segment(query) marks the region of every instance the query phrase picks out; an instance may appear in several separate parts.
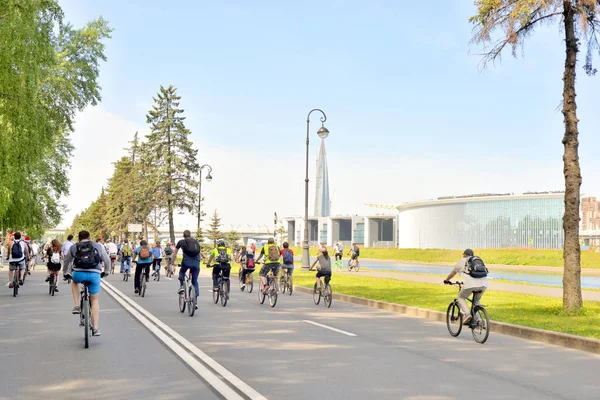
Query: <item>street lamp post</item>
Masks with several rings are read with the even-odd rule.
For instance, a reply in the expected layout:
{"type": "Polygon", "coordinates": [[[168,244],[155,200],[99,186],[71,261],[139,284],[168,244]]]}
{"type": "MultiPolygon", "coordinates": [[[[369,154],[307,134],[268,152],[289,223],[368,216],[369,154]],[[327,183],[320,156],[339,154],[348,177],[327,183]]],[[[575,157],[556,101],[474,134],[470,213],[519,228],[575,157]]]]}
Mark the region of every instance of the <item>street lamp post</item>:
{"type": "Polygon", "coordinates": [[[199,192],[198,209],[197,224],[197,228],[199,231],[201,224],[201,206],[202,198],[201,194],[202,174],[202,169],[207,168],[208,168],[208,172],[206,178],[206,179],[209,183],[212,179],[211,173],[212,171],[212,167],[207,164],[205,164],[200,167],[199,174],[200,175],[199,180],[199,192]]]}
{"type": "Polygon", "coordinates": [[[304,221],[304,234],[302,260],[302,268],[310,268],[309,242],[308,213],[308,196],[309,178],[308,174],[309,170],[309,149],[310,115],[315,111],[321,112],[322,116],[320,119],[322,125],[317,132],[320,138],[324,139],[329,135],[329,131],[323,126],[327,118],[324,112],[319,109],[313,109],[308,113],[307,120],[306,150],[306,163],[305,186],[305,198],[304,221]]]}

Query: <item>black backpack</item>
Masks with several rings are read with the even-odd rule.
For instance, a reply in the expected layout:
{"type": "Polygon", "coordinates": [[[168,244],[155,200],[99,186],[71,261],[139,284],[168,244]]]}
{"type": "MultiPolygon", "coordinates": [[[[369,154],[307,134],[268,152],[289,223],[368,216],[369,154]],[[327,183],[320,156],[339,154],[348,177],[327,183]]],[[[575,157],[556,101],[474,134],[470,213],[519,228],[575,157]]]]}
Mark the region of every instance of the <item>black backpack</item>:
{"type": "Polygon", "coordinates": [[[182,249],[185,254],[186,255],[190,257],[194,257],[200,254],[200,249],[199,242],[196,240],[192,238],[187,238],[185,239],[184,240],[185,246],[186,247],[182,246],[182,249]]]}
{"type": "Polygon", "coordinates": [[[169,256],[173,254],[173,250],[170,246],[166,246],[168,247],[165,247],[164,251],[166,256],[169,256]]]}
{"type": "Polygon", "coordinates": [[[15,240],[12,246],[11,251],[11,257],[14,259],[18,260],[23,258],[24,254],[23,255],[23,250],[21,244],[21,240],[15,240]]]}
{"type": "Polygon", "coordinates": [[[92,241],[86,241],[84,242],[80,242],[76,244],[76,250],[74,264],[76,268],[85,269],[95,269],[101,261],[100,255],[97,249],[93,245],[92,241]]]}
{"type": "Polygon", "coordinates": [[[216,258],[216,261],[221,264],[228,264],[230,261],[229,256],[227,253],[227,248],[225,247],[219,247],[218,250],[218,254],[216,258]]]}
{"type": "Polygon", "coordinates": [[[477,256],[470,256],[467,261],[467,272],[471,277],[476,278],[480,278],[487,277],[488,273],[489,272],[481,258],[477,256]]]}

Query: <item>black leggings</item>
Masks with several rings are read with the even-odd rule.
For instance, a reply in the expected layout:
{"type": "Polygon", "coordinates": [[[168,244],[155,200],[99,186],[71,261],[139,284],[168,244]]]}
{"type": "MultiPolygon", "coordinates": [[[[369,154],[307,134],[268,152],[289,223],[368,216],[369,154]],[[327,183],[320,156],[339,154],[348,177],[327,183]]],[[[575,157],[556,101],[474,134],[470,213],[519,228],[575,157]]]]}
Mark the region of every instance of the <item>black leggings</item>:
{"type": "Polygon", "coordinates": [[[335,254],[335,258],[336,262],[338,260],[342,260],[342,255],[341,253],[337,253],[335,254]]]}
{"type": "Polygon", "coordinates": [[[146,279],[148,282],[151,263],[138,263],[136,267],[135,274],[134,283],[134,287],[135,289],[139,289],[140,285],[140,280],[142,269],[143,267],[145,270],[146,279]]]}
{"type": "Polygon", "coordinates": [[[221,265],[215,265],[214,264],[212,273],[213,283],[213,287],[217,287],[217,280],[221,270],[222,272],[223,270],[223,277],[229,278],[230,277],[231,265],[229,264],[225,264],[221,265]]]}
{"type": "Polygon", "coordinates": [[[153,265],[152,263],[153,269],[155,271],[159,269],[160,269],[161,264],[162,260],[162,258],[156,258],[154,259],[153,260],[153,265]],[[158,267],[158,268],[155,267],[159,266],[158,267]]]}

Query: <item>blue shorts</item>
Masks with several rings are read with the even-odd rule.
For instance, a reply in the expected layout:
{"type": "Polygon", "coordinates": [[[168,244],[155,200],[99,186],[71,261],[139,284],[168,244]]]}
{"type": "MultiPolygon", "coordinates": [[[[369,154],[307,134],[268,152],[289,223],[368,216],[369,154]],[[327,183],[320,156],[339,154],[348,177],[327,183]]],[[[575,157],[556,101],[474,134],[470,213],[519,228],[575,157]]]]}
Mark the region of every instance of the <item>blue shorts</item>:
{"type": "Polygon", "coordinates": [[[73,282],[78,283],[87,283],[88,287],[88,290],[91,295],[96,295],[100,292],[101,284],[101,274],[97,272],[93,272],[73,271],[72,276],[73,282]]]}

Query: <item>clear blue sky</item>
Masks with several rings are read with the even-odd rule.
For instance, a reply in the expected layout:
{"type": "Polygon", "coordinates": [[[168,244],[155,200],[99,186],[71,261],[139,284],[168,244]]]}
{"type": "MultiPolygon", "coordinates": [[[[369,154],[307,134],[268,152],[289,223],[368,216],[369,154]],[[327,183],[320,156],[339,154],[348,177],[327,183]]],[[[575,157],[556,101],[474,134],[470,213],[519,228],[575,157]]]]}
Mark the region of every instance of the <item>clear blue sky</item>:
{"type": "MultiPolygon", "coordinates": [[[[102,14],[114,29],[113,37],[107,44],[108,62],[101,67],[102,111],[135,127],[145,128],[145,115],[160,84],[177,86],[201,160],[215,167],[215,179],[206,193],[208,209],[219,207],[227,222],[257,223],[269,218],[274,207],[281,215],[302,213],[304,135],[306,113],[316,106],[326,111],[331,135],[327,141],[331,186],[335,189],[334,212],[354,214],[365,201],[400,202],[451,194],[485,191],[511,192],[562,188],[562,117],[560,110],[564,56],[562,36],[557,25],[544,28],[528,39],[523,54],[514,60],[508,51],[500,64],[481,72],[477,47],[470,48],[471,27],[467,20],[474,12],[472,1],[340,1],[165,1],[62,0],[67,20],[78,26],[102,14]],[[290,201],[269,205],[256,216],[250,216],[223,193],[231,189],[236,176],[263,176],[274,168],[272,158],[290,180],[290,201]],[[364,190],[358,195],[351,191],[350,176],[356,174],[364,190]],[[229,181],[216,184],[218,176],[229,181]]],[[[579,67],[578,88],[581,153],[585,192],[600,195],[598,154],[600,149],[598,100],[600,77],[588,78],[579,67]]],[[[76,212],[87,205],[71,199],[68,205],[76,212]]],[[[311,164],[317,151],[317,136],[312,134],[311,164]]],[[[116,135],[123,144],[133,132],[125,131],[116,135]]],[[[265,206],[257,201],[248,203],[252,209],[265,206]]],[[[113,162],[119,157],[109,151],[113,162]]]]}

